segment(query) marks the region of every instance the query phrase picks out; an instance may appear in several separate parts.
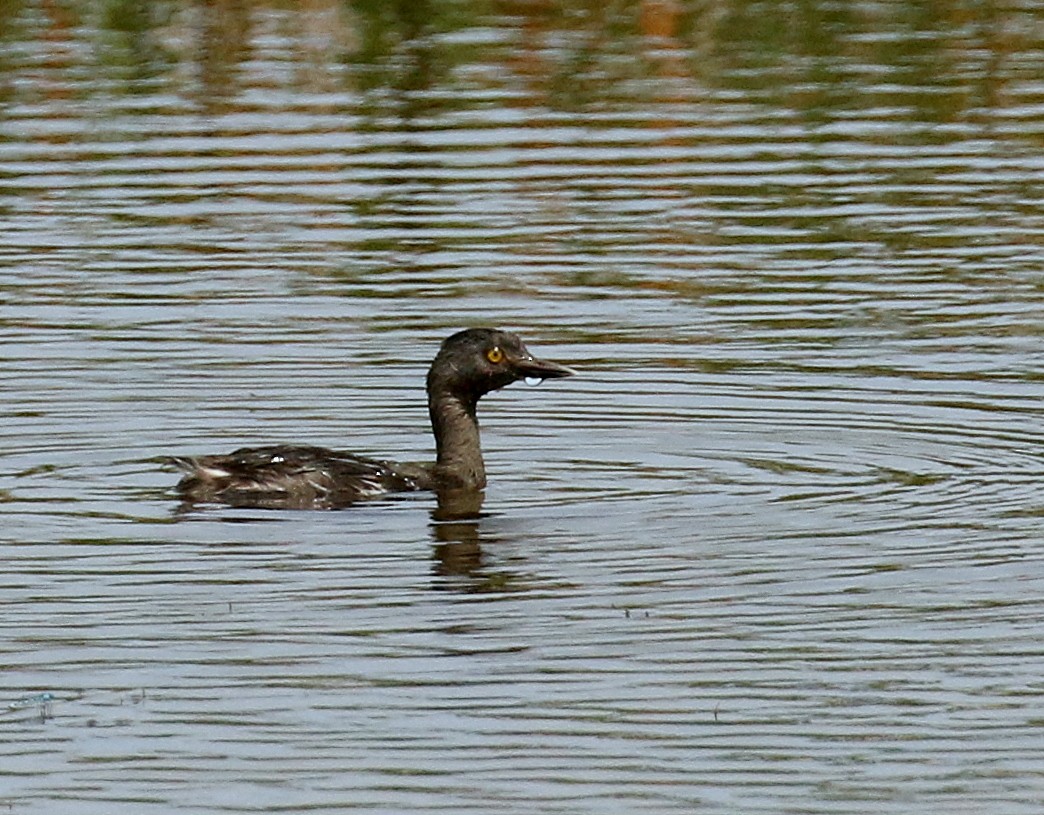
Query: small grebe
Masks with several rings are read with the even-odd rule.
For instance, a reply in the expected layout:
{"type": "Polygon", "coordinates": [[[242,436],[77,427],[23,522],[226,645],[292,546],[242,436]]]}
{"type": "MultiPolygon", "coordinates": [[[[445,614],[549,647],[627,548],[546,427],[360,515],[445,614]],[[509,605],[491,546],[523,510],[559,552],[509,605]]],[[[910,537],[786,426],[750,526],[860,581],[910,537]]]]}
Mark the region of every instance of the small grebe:
{"type": "Polygon", "coordinates": [[[229,454],[168,459],[187,473],[176,487],[186,502],[222,502],[238,506],[282,508],[333,508],[392,492],[421,490],[478,492],[487,485],[476,414],[477,402],[484,395],[521,379],[549,379],[570,376],[575,372],[565,366],[534,358],[517,335],[496,329],[474,328],[458,332],[444,340],[427,376],[428,406],[437,449],[435,465],[400,464],[312,446],[281,445],[239,449],[229,454]]]}

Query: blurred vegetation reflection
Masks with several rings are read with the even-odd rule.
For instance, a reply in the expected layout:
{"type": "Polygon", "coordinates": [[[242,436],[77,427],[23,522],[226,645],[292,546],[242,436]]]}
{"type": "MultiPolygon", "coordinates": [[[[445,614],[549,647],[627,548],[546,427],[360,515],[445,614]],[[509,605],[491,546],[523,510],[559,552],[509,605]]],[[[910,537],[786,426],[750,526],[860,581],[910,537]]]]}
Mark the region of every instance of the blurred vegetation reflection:
{"type": "Polygon", "coordinates": [[[909,120],[936,123],[983,119],[990,110],[1017,104],[1027,84],[1036,84],[1044,67],[1041,56],[1043,11],[1035,4],[941,2],[782,2],[647,0],[532,2],[525,0],[376,0],[287,2],[131,0],[38,3],[7,0],[0,4],[4,100],[21,103],[52,95],[172,93],[208,109],[250,104],[251,92],[346,93],[341,102],[363,114],[394,113],[405,119],[484,104],[507,95],[521,106],[573,112],[699,100],[701,95],[741,91],[746,99],[799,111],[813,124],[855,107],[897,106],[909,120]]]}

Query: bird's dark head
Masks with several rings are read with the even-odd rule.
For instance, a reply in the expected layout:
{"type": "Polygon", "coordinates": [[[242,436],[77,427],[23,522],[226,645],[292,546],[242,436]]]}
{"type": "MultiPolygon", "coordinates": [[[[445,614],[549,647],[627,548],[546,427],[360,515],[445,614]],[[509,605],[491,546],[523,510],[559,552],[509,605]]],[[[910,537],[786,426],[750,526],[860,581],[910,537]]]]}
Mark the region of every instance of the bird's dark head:
{"type": "Polygon", "coordinates": [[[518,336],[510,332],[486,328],[473,328],[458,332],[444,340],[427,376],[429,397],[439,393],[450,393],[462,399],[472,407],[481,396],[522,379],[542,379],[560,378],[573,375],[574,371],[556,363],[535,358],[528,350],[518,336]]]}

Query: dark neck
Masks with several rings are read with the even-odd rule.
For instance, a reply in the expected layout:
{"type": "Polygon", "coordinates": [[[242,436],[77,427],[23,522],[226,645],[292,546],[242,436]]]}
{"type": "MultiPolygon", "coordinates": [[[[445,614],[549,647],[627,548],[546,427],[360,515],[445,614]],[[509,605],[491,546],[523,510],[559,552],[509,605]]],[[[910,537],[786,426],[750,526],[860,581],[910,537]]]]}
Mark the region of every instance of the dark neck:
{"type": "Polygon", "coordinates": [[[437,453],[435,476],[437,488],[444,489],[482,490],[487,484],[481,451],[475,401],[467,401],[451,393],[437,392],[429,395],[429,411],[436,441],[437,453]]]}

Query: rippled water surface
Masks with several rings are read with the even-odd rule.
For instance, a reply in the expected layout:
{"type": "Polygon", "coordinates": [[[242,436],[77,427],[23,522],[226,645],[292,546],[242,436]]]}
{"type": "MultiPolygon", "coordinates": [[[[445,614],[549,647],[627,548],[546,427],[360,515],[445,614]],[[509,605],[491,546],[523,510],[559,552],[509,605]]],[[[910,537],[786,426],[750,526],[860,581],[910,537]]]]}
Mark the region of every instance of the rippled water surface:
{"type": "Polygon", "coordinates": [[[873,2],[317,3],[11,3],[0,4],[0,554],[0,806],[11,813],[327,812],[636,813],[1040,813],[1044,804],[1044,430],[1044,14],[1037,3],[873,2]],[[298,440],[413,461],[433,455],[422,386],[427,365],[444,335],[476,323],[517,329],[537,353],[580,369],[579,377],[491,394],[480,406],[490,485],[479,521],[438,524],[423,493],[322,513],[179,506],[158,456],[227,451],[240,444],[298,440]]]}

